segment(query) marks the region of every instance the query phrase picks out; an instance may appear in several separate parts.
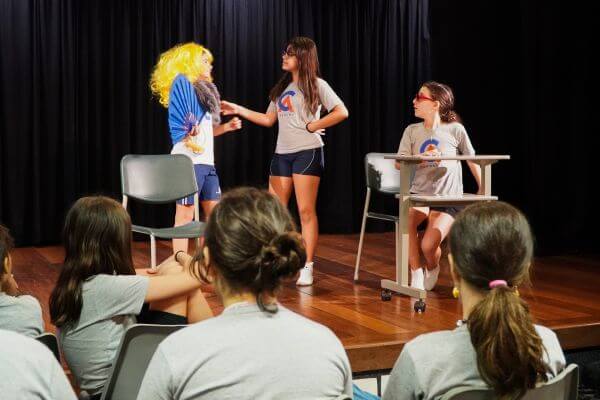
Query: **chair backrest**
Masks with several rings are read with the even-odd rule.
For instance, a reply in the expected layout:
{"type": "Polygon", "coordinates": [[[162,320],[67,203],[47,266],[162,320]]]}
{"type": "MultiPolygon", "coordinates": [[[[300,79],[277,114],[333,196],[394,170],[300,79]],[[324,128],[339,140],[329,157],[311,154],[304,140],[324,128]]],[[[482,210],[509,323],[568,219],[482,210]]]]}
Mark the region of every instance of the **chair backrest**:
{"type": "MultiPolygon", "coordinates": [[[[576,364],[570,364],[562,372],[552,379],[544,384],[540,385],[534,389],[528,391],[522,399],[525,400],[543,400],[547,399],[560,400],[577,400],[579,378],[578,373],[578,368],[576,364]]],[[[486,388],[458,387],[449,391],[442,396],[440,400],[491,400],[496,398],[492,390],[486,388]]]]}
{"type": "Polygon", "coordinates": [[[395,167],[393,159],[385,159],[384,156],[389,155],[395,155],[395,153],[367,153],[365,156],[365,167],[366,185],[373,190],[399,188],[400,182],[400,173],[395,167]]]}
{"type": "Polygon", "coordinates": [[[196,193],[198,189],[193,164],[190,158],[181,154],[161,154],[159,155],[125,155],[121,161],[121,183],[123,195],[150,203],[160,204],[170,202],[196,193]]]}
{"type": "Polygon", "coordinates": [[[52,352],[60,364],[61,359],[57,337],[53,333],[49,332],[45,332],[35,337],[35,339],[41,342],[47,346],[52,352]]]}
{"type": "Polygon", "coordinates": [[[124,400],[136,399],[144,376],[148,365],[158,345],[170,334],[186,326],[187,325],[164,325],[136,324],[131,326],[126,330],[114,360],[108,380],[104,387],[101,400],[115,399],[124,400]]]}

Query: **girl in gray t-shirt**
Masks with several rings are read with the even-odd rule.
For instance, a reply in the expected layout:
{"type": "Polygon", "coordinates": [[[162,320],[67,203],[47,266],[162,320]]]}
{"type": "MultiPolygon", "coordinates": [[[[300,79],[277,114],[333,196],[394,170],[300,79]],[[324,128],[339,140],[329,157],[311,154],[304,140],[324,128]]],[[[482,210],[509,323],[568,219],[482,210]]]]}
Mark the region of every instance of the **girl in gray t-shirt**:
{"type": "Polygon", "coordinates": [[[458,215],[449,233],[451,275],[455,286],[453,293],[462,304],[462,320],[458,322],[459,327],[451,331],[440,331],[419,336],[405,345],[390,375],[383,400],[438,399],[451,389],[462,386],[494,389],[495,398],[520,398],[524,392],[554,377],[564,369],[566,361],[556,335],[550,329],[533,324],[526,304],[519,296],[517,287],[528,281],[533,253],[533,241],[529,225],[524,215],[514,207],[504,202],[473,203],[458,215]]]}
{"type": "Polygon", "coordinates": [[[125,330],[132,324],[136,323],[136,316],[141,313],[143,304],[150,303],[150,307],[165,311],[164,319],[172,320],[176,317],[183,321],[187,316],[192,323],[210,317],[212,313],[200,291],[200,281],[189,273],[188,269],[175,264],[186,262],[186,255],[181,252],[176,253],[177,261],[172,257],[158,267],[160,272],[167,268],[171,273],[141,276],[134,270],[131,251],[131,224],[129,216],[121,204],[107,197],[83,197],[75,203],[66,216],[64,231],[65,259],[55,287],[50,295],[50,312],[52,321],[58,328],[59,342],[66,360],[80,388],[93,396],[100,397],[125,330]],[[168,305],[160,306],[166,299],[168,305]]]}
{"type": "Polygon", "coordinates": [[[221,315],[183,329],[167,337],[158,347],[148,367],[138,395],[140,400],[287,399],[292,400],[335,399],[344,394],[352,397],[352,375],[348,359],[341,343],[328,328],[301,316],[277,303],[277,294],[283,281],[293,279],[304,264],[306,254],[302,241],[286,208],[272,194],[253,188],[239,188],[226,193],[210,215],[205,232],[205,245],[194,258],[199,261],[201,279],[211,281],[225,308],[221,315]]]}
{"type": "Polygon", "coordinates": [[[13,240],[7,228],[0,224],[0,329],[12,331],[32,337],[40,335],[44,330],[44,323],[42,317],[42,311],[38,300],[32,296],[28,295],[20,295],[17,283],[14,278],[12,272],[12,261],[9,253],[13,246],[13,240]]]}
{"type": "Polygon", "coordinates": [[[278,121],[279,129],[276,149],[270,165],[269,191],[277,196],[286,207],[294,188],[302,227],[302,233],[306,244],[307,260],[296,283],[300,285],[313,285],[313,260],[318,238],[318,224],[316,212],[316,204],[318,189],[324,166],[323,142],[320,136],[324,130],[339,123],[348,117],[348,111],[342,101],[332,89],[327,82],[319,77],[319,67],[316,44],[311,39],[304,37],[297,37],[290,40],[282,54],[282,67],[284,74],[280,80],[272,89],[269,96],[271,101],[265,113],[256,112],[233,103],[223,101],[221,109],[225,115],[237,114],[259,125],[270,127],[278,121]],[[327,115],[320,119],[320,111],[323,106],[328,111],[327,115]]]}
{"type": "MultiPolygon", "coordinates": [[[[423,122],[410,125],[405,129],[398,151],[398,155],[474,155],[475,151],[464,127],[460,122],[458,115],[453,111],[454,97],[451,89],[446,85],[431,81],[423,84],[413,101],[415,116],[421,118],[423,122]]],[[[436,284],[440,268],[441,249],[440,245],[448,233],[458,209],[451,207],[414,207],[409,210],[409,263],[411,270],[411,286],[421,289],[432,290],[436,284]],[[421,240],[417,235],[417,228],[423,221],[428,221],[426,230],[421,240]],[[421,265],[421,251],[426,261],[425,271],[421,265]]],[[[445,160],[440,162],[423,162],[417,166],[411,188],[411,193],[430,195],[463,195],[462,172],[460,161],[445,160]]],[[[480,169],[475,163],[467,162],[479,186],[480,182],[480,169]]],[[[398,162],[395,167],[401,168],[398,162]]]]}

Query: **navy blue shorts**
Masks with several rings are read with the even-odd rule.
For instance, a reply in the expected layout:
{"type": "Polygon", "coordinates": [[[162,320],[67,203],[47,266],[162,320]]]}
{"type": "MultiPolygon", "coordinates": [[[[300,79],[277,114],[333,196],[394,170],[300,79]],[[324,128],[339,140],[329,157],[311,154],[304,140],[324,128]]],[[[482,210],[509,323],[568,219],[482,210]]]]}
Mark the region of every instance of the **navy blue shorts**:
{"type": "Polygon", "coordinates": [[[279,154],[275,153],[270,164],[270,176],[290,177],[294,174],[315,176],[322,177],[324,166],[324,156],[323,147],[313,149],[305,150],[293,153],[285,154],[279,154]]]}
{"type": "MultiPolygon", "coordinates": [[[[202,164],[194,164],[195,174],[199,192],[199,197],[200,201],[218,201],[221,196],[221,191],[219,183],[219,179],[214,166],[202,164]]],[[[192,195],[177,201],[177,204],[186,205],[194,205],[194,196],[192,195]]]]}

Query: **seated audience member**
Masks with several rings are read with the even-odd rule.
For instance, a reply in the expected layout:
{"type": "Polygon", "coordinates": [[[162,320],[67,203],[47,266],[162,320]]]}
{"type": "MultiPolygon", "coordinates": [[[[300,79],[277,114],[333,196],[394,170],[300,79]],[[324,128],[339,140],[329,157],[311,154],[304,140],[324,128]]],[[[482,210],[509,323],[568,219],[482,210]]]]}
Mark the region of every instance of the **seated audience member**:
{"type": "Polygon", "coordinates": [[[34,339],[9,331],[0,329],[0,399],[6,399],[75,400],[76,397],[69,383],[61,366],[48,348],[43,344],[34,339]]]}
{"type": "Polygon", "coordinates": [[[533,250],[533,240],[527,220],[515,207],[502,202],[473,204],[458,214],[450,232],[450,268],[455,287],[453,293],[462,303],[463,318],[456,329],[421,335],[405,345],[390,377],[383,399],[437,399],[452,388],[460,386],[491,387],[499,398],[514,398],[555,376],[565,367],[565,358],[555,334],[549,329],[532,323],[526,303],[519,297],[517,287],[528,280],[533,250]]]}
{"type": "Polygon", "coordinates": [[[2,264],[0,266],[0,329],[14,331],[29,336],[34,337],[41,334],[44,330],[44,326],[41,307],[37,299],[28,295],[19,295],[18,286],[12,274],[12,261],[9,253],[13,246],[13,240],[7,228],[0,224],[0,259],[2,264]]]}
{"type": "MultiPolygon", "coordinates": [[[[159,267],[159,271],[170,269],[171,273],[148,276],[137,275],[133,265],[131,250],[131,221],[126,211],[117,201],[104,197],[86,197],[78,200],[67,214],[63,233],[65,250],[65,260],[56,285],[50,297],[50,312],[52,321],[58,328],[59,341],[66,360],[80,387],[94,398],[100,396],[125,329],[136,321],[135,315],[140,314],[144,303],[160,302],[170,307],[160,315],[152,315],[153,322],[187,321],[194,322],[213,316],[200,291],[200,281],[185,270],[171,257],[159,267]],[[179,310],[183,315],[170,314],[171,310],[179,310]],[[179,298],[183,304],[176,304],[179,298]],[[192,297],[196,302],[188,302],[192,297]]],[[[176,257],[183,263],[192,258],[181,251],[176,257]]]]}
{"type": "Polygon", "coordinates": [[[203,280],[211,281],[225,308],[222,314],[183,329],[171,335],[162,342],[155,353],[144,378],[138,399],[334,399],[342,394],[352,395],[352,377],[349,362],[341,343],[329,329],[289,310],[276,301],[283,280],[292,281],[304,265],[306,256],[302,241],[286,208],[272,194],[253,188],[240,188],[226,193],[209,217],[205,233],[205,247],[194,256],[193,268],[203,280]]]}

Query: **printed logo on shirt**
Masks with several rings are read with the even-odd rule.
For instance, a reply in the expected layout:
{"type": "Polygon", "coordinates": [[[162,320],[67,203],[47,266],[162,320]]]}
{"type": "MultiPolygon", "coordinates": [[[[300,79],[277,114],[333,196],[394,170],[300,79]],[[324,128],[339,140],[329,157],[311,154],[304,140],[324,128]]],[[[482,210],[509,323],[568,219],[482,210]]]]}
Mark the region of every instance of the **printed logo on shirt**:
{"type": "MultiPolygon", "coordinates": [[[[432,152],[430,153],[441,153],[439,146],[440,143],[439,140],[431,138],[432,139],[425,140],[421,145],[419,149],[420,154],[432,152]]],[[[425,161],[420,164],[420,166],[425,167],[435,167],[439,165],[439,161],[425,161]]]]}
{"type": "Polygon", "coordinates": [[[295,112],[294,111],[292,103],[292,97],[296,95],[296,92],[292,90],[285,92],[280,96],[278,100],[278,104],[279,112],[290,113],[290,115],[295,112]]]}

